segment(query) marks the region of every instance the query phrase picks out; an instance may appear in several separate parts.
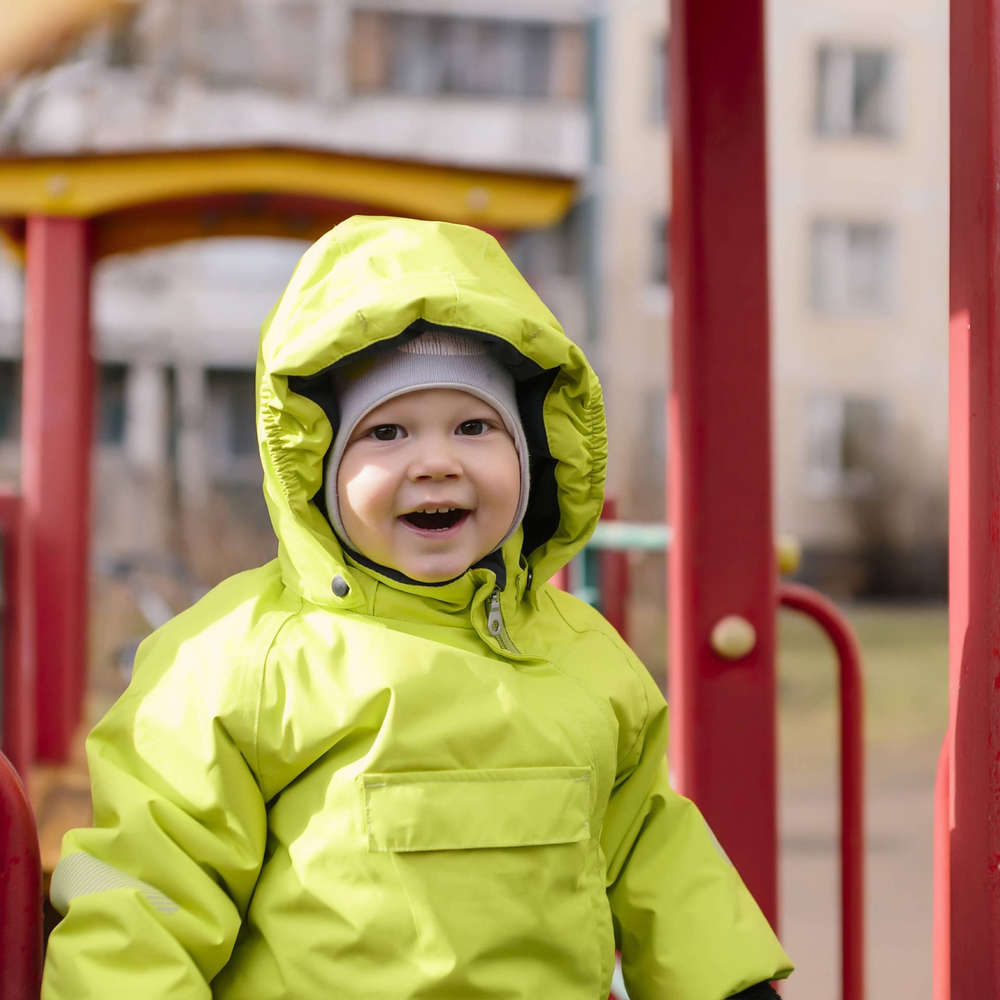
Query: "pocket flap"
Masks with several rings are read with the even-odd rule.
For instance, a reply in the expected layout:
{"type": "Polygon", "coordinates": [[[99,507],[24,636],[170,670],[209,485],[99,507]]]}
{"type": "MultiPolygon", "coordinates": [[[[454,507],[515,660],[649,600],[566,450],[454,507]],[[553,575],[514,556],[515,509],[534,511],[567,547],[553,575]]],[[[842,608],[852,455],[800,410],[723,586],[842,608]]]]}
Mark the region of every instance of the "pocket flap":
{"type": "Polygon", "coordinates": [[[583,841],[589,837],[590,769],[586,767],[541,767],[508,769],[391,773],[368,773],[360,776],[370,852],[396,852],[548,845],[583,841]]]}

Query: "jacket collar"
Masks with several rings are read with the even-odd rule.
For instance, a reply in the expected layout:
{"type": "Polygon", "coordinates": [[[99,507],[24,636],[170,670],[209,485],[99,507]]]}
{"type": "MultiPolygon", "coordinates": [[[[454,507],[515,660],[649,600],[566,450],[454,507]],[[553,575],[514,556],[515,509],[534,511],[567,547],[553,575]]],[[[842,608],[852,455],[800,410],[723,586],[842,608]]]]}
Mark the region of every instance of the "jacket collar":
{"type": "Polygon", "coordinates": [[[388,620],[415,620],[423,623],[467,628],[475,617],[474,610],[487,602],[496,589],[501,589],[501,606],[505,617],[512,622],[525,595],[530,575],[526,567],[520,564],[522,535],[520,527],[496,554],[492,554],[453,580],[431,584],[411,580],[387,568],[378,566],[356,554],[345,552],[342,567],[334,576],[344,582],[340,588],[331,585],[331,603],[339,603],[341,607],[388,620]],[[348,591],[339,602],[335,591],[345,586],[348,591]]]}

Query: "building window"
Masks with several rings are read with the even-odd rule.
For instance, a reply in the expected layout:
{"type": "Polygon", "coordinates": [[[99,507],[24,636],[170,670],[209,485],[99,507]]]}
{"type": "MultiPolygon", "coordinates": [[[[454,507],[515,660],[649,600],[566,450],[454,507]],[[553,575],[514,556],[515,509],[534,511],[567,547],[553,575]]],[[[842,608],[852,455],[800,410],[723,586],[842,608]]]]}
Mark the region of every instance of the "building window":
{"type": "Polygon", "coordinates": [[[119,9],[114,16],[109,27],[107,57],[108,65],[115,68],[133,68],[138,64],[142,53],[136,29],[138,7],[119,9]]]}
{"type": "Polygon", "coordinates": [[[650,267],[649,274],[651,284],[658,287],[670,287],[670,252],[669,229],[669,216],[661,215],[655,218],[650,229],[650,267]]]}
{"type": "Polygon", "coordinates": [[[127,370],[124,364],[102,364],[98,370],[95,428],[95,437],[98,444],[113,447],[121,446],[124,440],[126,409],[125,395],[127,370]]]}
{"type": "Polygon", "coordinates": [[[0,442],[11,442],[16,441],[20,431],[21,375],[19,363],[9,360],[0,360],[0,442]]]}
{"type": "Polygon", "coordinates": [[[663,124],[668,121],[669,113],[669,36],[664,35],[656,39],[653,45],[652,50],[650,81],[650,97],[651,119],[654,124],[663,124]]]}
{"type": "Polygon", "coordinates": [[[246,12],[236,0],[215,0],[215,2],[186,9],[193,13],[197,21],[195,38],[186,40],[197,45],[196,66],[210,86],[225,88],[250,86],[254,76],[253,61],[247,58],[252,49],[252,38],[246,12]]]}
{"type": "Polygon", "coordinates": [[[892,308],[896,248],[893,228],[886,223],[823,219],[813,222],[810,237],[811,279],[811,299],[813,307],[820,312],[831,314],[885,314],[892,308]]]}
{"type": "Polygon", "coordinates": [[[845,136],[850,135],[884,137],[893,135],[896,131],[894,91],[895,63],[892,53],[885,49],[824,44],[817,51],[816,128],[821,135],[845,136]]]}
{"type": "Polygon", "coordinates": [[[209,369],[206,374],[209,415],[208,439],[213,468],[221,479],[235,480],[252,478],[260,474],[255,418],[254,375],[252,371],[229,369],[209,369]]]}
{"type": "MultiPolygon", "coordinates": [[[[318,5],[310,0],[285,0],[281,3],[246,3],[241,0],[211,0],[211,3],[182,4],[178,13],[181,34],[180,39],[184,69],[199,77],[210,87],[221,90],[262,89],[292,97],[313,95],[316,87],[318,52],[320,47],[318,5]],[[281,44],[274,42],[280,36],[281,44]]],[[[166,38],[155,40],[158,48],[169,44],[166,38]]]]}
{"type": "Polygon", "coordinates": [[[512,237],[508,248],[512,261],[530,283],[542,281],[551,276],[583,278],[586,270],[588,207],[584,202],[577,202],[557,225],[545,228],[521,231],[512,237]]]}
{"type": "Polygon", "coordinates": [[[870,397],[817,393],[806,401],[806,486],[809,493],[819,496],[858,496],[871,492],[875,485],[875,471],[886,442],[888,406],[884,400],[870,397]]]}
{"type": "Polygon", "coordinates": [[[355,11],[353,17],[351,78],[355,93],[392,93],[413,96],[463,96],[520,99],[553,99],[582,100],[585,95],[586,63],[586,39],[583,25],[556,25],[540,22],[382,11],[355,11]]]}
{"type": "Polygon", "coordinates": [[[312,0],[285,0],[279,4],[264,4],[253,7],[254,66],[250,67],[254,74],[254,83],[258,86],[290,97],[311,96],[315,91],[317,76],[317,53],[320,43],[320,26],[318,5],[312,0]],[[275,45],[275,39],[280,37],[281,43],[275,45]]]}

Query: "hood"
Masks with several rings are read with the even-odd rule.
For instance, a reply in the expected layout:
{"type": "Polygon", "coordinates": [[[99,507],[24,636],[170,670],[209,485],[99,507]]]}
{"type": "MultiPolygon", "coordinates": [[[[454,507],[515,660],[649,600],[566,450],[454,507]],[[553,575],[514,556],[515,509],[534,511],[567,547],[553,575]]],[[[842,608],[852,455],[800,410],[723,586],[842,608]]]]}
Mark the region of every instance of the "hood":
{"type": "Polygon", "coordinates": [[[531,495],[522,528],[504,547],[504,562],[528,569],[529,589],[538,589],[584,545],[598,520],[602,504],[607,450],[604,412],[599,381],[580,349],[571,341],[492,236],[469,226],[395,218],[352,217],[326,234],[305,253],[261,331],[256,377],[257,425],[266,499],[278,543],[284,582],[311,601],[329,604],[331,581],[338,573],[355,572],[326,518],[322,500],[324,464],[338,418],[331,371],[396,338],[416,336],[430,325],[468,332],[486,339],[515,376],[519,406],[531,457],[531,495]]]}

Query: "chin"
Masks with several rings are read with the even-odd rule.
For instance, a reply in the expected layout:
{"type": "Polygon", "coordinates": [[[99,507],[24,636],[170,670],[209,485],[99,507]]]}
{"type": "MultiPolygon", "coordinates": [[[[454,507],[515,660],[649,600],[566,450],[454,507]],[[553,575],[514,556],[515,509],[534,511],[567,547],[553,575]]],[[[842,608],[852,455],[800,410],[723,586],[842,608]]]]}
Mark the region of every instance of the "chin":
{"type": "Polygon", "coordinates": [[[413,580],[423,583],[440,583],[454,579],[460,576],[472,565],[460,559],[434,560],[423,560],[419,559],[409,563],[396,566],[398,570],[413,580]]]}
{"type": "Polygon", "coordinates": [[[456,578],[461,575],[467,567],[433,571],[432,570],[410,569],[402,568],[400,571],[415,581],[422,583],[442,583],[456,578]]]}

